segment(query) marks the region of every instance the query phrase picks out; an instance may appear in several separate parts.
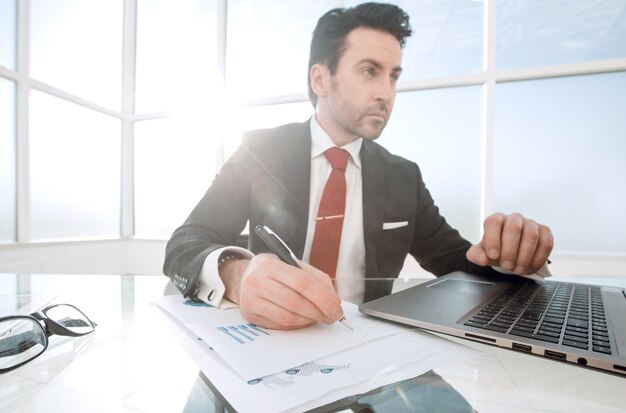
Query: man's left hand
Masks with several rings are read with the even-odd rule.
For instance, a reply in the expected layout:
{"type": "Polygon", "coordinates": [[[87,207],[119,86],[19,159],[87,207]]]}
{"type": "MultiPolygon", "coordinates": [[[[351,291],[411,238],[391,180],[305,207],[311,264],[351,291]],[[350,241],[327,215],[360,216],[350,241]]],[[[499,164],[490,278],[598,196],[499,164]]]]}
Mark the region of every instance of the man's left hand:
{"type": "Polygon", "coordinates": [[[484,223],[484,234],[482,240],[468,250],[466,255],[468,260],[478,265],[485,266],[499,266],[516,274],[521,275],[534,274],[546,263],[554,245],[553,237],[550,229],[517,213],[506,215],[497,212],[487,218],[484,223]]]}

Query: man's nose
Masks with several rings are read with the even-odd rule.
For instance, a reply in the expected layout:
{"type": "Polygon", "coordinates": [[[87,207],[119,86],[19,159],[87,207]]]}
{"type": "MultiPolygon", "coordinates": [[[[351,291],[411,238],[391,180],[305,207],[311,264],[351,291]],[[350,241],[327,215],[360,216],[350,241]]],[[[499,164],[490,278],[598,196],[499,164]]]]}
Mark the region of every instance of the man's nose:
{"type": "Polygon", "coordinates": [[[395,95],[396,88],[395,87],[395,83],[390,79],[384,79],[382,76],[380,80],[376,85],[375,94],[375,99],[386,103],[390,103],[395,95]]]}

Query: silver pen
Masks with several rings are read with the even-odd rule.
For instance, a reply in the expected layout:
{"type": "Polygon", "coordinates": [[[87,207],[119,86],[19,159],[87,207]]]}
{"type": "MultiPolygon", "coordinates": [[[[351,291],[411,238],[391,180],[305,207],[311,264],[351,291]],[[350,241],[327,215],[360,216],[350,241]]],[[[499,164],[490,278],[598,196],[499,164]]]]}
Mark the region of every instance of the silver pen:
{"type": "MultiPolygon", "coordinates": [[[[301,269],[296,256],[284,242],[269,228],[267,226],[257,225],[255,229],[256,233],[272,252],[278,256],[282,261],[288,264],[301,269]]],[[[344,316],[338,321],[348,328],[353,331],[344,314],[344,316]]]]}

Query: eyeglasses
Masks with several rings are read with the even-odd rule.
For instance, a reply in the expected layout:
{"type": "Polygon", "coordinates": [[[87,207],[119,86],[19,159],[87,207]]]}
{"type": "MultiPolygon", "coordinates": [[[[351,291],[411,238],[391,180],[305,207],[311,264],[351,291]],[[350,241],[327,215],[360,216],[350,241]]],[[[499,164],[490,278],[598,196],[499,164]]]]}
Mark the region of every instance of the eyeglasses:
{"type": "Polygon", "coordinates": [[[95,331],[96,323],[93,322],[77,308],[68,304],[55,304],[29,315],[14,315],[0,318],[0,374],[13,370],[27,363],[42,354],[48,348],[48,338],[52,334],[75,337],[86,335],[95,331]]]}

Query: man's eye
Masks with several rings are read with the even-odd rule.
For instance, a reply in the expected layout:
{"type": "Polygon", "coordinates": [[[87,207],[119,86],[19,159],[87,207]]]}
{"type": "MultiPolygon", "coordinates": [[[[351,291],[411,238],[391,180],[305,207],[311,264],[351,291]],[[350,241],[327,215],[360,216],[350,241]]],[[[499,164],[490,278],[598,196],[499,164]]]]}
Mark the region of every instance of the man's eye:
{"type": "Polygon", "coordinates": [[[366,68],[364,71],[365,74],[369,76],[374,76],[375,74],[375,70],[372,68],[366,68]]]}

